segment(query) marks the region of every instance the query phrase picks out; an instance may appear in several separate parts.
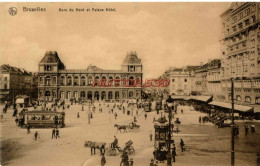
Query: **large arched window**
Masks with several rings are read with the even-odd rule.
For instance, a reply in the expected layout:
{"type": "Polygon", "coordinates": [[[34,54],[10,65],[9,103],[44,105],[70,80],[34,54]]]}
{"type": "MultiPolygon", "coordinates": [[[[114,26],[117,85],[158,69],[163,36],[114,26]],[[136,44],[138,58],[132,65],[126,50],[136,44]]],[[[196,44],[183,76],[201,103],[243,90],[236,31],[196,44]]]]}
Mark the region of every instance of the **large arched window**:
{"type": "Polygon", "coordinates": [[[79,85],[79,77],[77,76],[75,76],[73,82],[74,80],[74,84],[75,86],[79,85]]]}
{"type": "Polygon", "coordinates": [[[63,90],[62,92],[61,90],[60,95],[61,99],[64,99],[65,98],[63,90]]]}
{"type": "Polygon", "coordinates": [[[71,92],[69,90],[67,93],[67,99],[71,99],[72,95],[71,97],[71,92]]]}
{"type": "Polygon", "coordinates": [[[134,77],[132,75],[129,79],[129,86],[134,86],[134,77]]]}
{"type": "Polygon", "coordinates": [[[120,77],[117,76],[115,79],[115,86],[119,86],[120,84],[120,77]]]}
{"type": "Polygon", "coordinates": [[[40,77],[40,84],[43,84],[43,77],[40,77]]]}
{"type": "Polygon", "coordinates": [[[86,85],[86,80],[85,76],[82,76],[81,79],[81,85],[84,86],[86,85]]]}
{"type": "Polygon", "coordinates": [[[96,83],[100,81],[98,76],[96,76],[94,82],[94,86],[97,86],[98,84],[99,83],[96,83]]]}
{"type": "Polygon", "coordinates": [[[255,104],[260,104],[260,97],[259,96],[255,98],[255,104]]]}
{"type": "Polygon", "coordinates": [[[88,78],[88,85],[92,85],[93,83],[92,77],[90,75],[88,78]]]}
{"type": "Polygon", "coordinates": [[[111,90],[108,94],[108,99],[111,100],[113,96],[111,90]]]}
{"type": "Polygon", "coordinates": [[[94,98],[95,100],[99,100],[99,92],[97,90],[94,94],[94,98]]]}
{"type": "Polygon", "coordinates": [[[53,77],[52,82],[54,86],[57,82],[56,81],[56,77],[53,77]]]}
{"type": "Polygon", "coordinates": [[[81,91],[80,93],[80,97],[83,98],[87,97],[86,96],[84,91],[81,91]]]}
{"type": "Polygon", "coordinates": [[[245,102],[250,103],[251,103],[251,99],[250,96],[246,96],[245,98],[245,102]]]}
{"type": "Polygon", "coordinates": [[[108,80],[108,85],[114,85],[114,82],[112,81],[114,81],[112,76],[110,76],[108,80]]]}
{"type": "Polygon", "coordinates": [[[129,98],[132,99],[133,97],[133,92],[131,90],[129,93],[129,98]]]}
{"type": "Polygon", "coordinates": [[[90,100],[92,100],[92,92],[90,90],[87,95],[87,98],[90,100]]]}
{"type": "Polygon", "coordinates": [[[115,93],[115,99],[119,99],[120,95],[119,97],[119,92],[117,90],[115,93]]]}
{"type": "Polygon", "coordinates": [[[101,79],[102,85],[105,86],[107,85],[107,81],[105,76],[104,75],[101,79]]]}
{"type": "Polygon", "coordinates": [[[51,78],[50,76],[46,76],[46,83],[47,87],[49,84],[50,86],[51,78]]]}
{"type": "Polygon", "coordinates": [[[241,101],[242,100],[240,95],[237,95],[236,98],[237,101],[241,101]]]}
{"type": "Polygon", "coordinates": [[[62,76],[60,78],[60,85],[65,85],[65,78],[66,77],[62,76]]]}
{"type": "Polygon", "coordinates": [[[72,85],[72,78],[73,77],[69,76],[67,78],[67,85],[70,86],[72,85]]]}
{"type": "Polygon", "coordinates": [[[78,98],[78,92],[76,91],[74,91],[73,96],[74,98],[78,98]]]}
{"type": "Polygon", "coordinates": [[[101,96],[101,100],[105,100],[106,98],[106,92],[104,91],[102,91],[101,96]]]}

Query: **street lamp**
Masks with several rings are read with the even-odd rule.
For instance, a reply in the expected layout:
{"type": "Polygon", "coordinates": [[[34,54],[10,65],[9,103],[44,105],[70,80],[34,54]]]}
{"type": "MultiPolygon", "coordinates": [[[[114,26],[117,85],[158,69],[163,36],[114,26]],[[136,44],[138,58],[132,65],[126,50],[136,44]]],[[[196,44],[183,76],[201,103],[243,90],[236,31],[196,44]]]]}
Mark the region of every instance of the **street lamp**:
{"type": "Polygon", "coordinates": [[[169,111],[169,124],[168,128],[169,126],[168,131],[169,131],[168,134],[168,147],[167,162],[167,166],[171,166],[172,165],[171,162],[171,118],[173,103],[167,103],[169,111]]]}

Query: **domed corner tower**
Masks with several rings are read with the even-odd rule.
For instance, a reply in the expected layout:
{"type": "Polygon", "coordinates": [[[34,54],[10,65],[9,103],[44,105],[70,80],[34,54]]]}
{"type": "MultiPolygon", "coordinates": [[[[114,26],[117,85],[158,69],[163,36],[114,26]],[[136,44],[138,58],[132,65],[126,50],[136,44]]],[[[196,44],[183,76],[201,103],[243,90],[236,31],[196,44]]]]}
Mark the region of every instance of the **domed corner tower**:
{"type": "Polygon", "coordinates": [[[121,66],[121,70],[125,72],[136,73],[142,73],[142,67],[141,58],[140,60],[137,56],[137,53],[135,52],[129,52],[131,53],[127,53],[127,55],[123,62],[123,64],[121,66]]]}
{"type": "Polygon", "coordinates": [[[39,65],[39,72],[58,72],[58,70],[66,69],[65,68],[65,67],[63,63],[61,61],[59,57],[57,52],[55,51],[46,51],[45,55],[44,56],[40,62],[39,65]]]}

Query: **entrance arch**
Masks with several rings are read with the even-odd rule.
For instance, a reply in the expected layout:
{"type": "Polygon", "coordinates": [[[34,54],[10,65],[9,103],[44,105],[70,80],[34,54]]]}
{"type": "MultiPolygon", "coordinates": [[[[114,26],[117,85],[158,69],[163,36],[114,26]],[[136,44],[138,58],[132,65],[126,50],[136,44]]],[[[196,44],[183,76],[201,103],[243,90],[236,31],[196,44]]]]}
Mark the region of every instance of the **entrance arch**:
{"type": "Polygon", "coordinates": [[[101,100],[105,100],[106,99],[106,95],[105,91],[102,91],[101,96],[101,100]]]}
{"type": "Polygon", "coordinates": [[[99,100],[99,92],[97,90],[94,95],[94,99],[97,100],[99,100]]]}
{"type": "Polygon", "coordinates": [[[92,100],[92,92],[90,90],[87,95],[87,98],[90,100],[92,100]]]}
{"type": "Polygon", "coordinates": [[[118,100],[119,98],[119,92],[117,90],[115,93],[115,99],[118,100]]]}
{"type": "Polygon", "coordinates": [[[108,99],[111,100],[113,96],[111,90],[108,94],[108,99]]]}

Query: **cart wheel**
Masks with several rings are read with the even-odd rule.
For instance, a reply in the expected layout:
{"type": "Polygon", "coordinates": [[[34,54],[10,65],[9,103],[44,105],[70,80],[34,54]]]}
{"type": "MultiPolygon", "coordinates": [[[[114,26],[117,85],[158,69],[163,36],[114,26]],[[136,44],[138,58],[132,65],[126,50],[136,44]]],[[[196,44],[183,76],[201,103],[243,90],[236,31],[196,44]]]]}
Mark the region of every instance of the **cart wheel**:
{"type": "Polygon", "coordinates": [[[129,149],[126,150],[129,156],[130,155],[131,155],[135,153],[135,151],[133,147],[131,146],[130,145],[129,149]]]}

